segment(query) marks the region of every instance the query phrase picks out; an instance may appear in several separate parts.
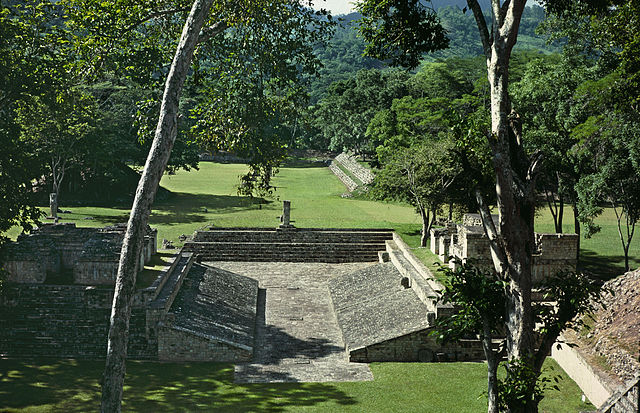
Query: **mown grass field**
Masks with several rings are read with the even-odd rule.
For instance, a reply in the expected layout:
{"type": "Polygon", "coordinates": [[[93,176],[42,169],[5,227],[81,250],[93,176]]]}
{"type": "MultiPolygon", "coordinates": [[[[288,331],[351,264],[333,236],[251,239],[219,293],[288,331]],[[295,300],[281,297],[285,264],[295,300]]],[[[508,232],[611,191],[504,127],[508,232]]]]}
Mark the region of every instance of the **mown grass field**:
{"type": "MultiPolygon", "coordinates": [[[[227,363],[175,364],[129,362],[124,405],[126,411],[247,411],[388,412],[477,412],[487,408],[482,394],[486,381],[486,366],[481,363],[422,364],[418,363],[373,363],[375,381],[363,383],[237,385],[232,382],[232,366],[227,363]]],[[[283,168],[273,181],[277,189],[272,199],[255,199],[237,196],[236,189],[238,178],[245,170],[243,165],[207,163],[201,163],[200,171],[181,172],[163,177],[162,185],[172,192],[172,196],[155,204],[150,220],[151,225],[158,228],[160,240],[168,239],[179,245],[178,237],[206,226],[277,226],[281,208],[280,200],[292,200],[292,218],[297,227],[376,227],[393,228],[413,247],[419,246],[419,217],[410,206],[341,197],[344,187],[327,168],[307,167],[302,162],[296,167],[283,168]]],[[[0,411],[95,411],[98,401],[102,362],[64,360],[29,362],[0,359],[0,411]]],[[[597,222],[604,229],[590,240],[582,240],[582,252],[590,269],[611,276],[622,272],[623,259],[613,211],[607,210],[597,222]]],[[[81,226],[101,226],[126,221],[129,211],[125,208],[65,207],[62,194],[62,208],[73,212],[61,215],[63,222],[74,222],[81,226]]],[[[562,373],[561,392],[548,392],[542,412],[575,412],[588,408],[580,402],[580,390],[562,373]]],[[[545,209],[541,209],[536,223],[537,231],[551,232],[553,228],[551,217],[545,209]]],[[[415,249],[417,254],[427,265],[437,260],[427,249],[415,249]]],[[[640,244],[635,239],[631,251],[633,267],[639,266],[640,244]]],[[[158,269],[167,261],[168,253],[157,257],[155,264],[158,269]]],[[[569,211],[564,221],[572,225],[572,217],[569,211]]],[[[7,234],[15,238],[19,232],[15,229],[7,234]]]]}
{"type": "MultiPolygon", "coordinates": [[[[372,363],[371,368],[375,378],[374,382],[327,383],[233,384],[233,366],[225,363],[189,363],[183,364],[139,362],[127,363],[127,373],[123,403],[123,412],[272,412],[375,413],[379,412],[472,413],[486,411],[486,402],[483,394],[486,382],[486,366],[482,363],[372,363]]],[[[0,412],[82,412],[97,411],[100,400],[100,379],[103,366],[103,362],[67,360],[28,362],[12,360],[0,360],[0,412]]],[[[574,382],[565,379],[560,382],[560,391],[549,391],[541,406],[541,412],[574,413],[591,407],[580,400],[580,392],[574,382]]],[[[560,371],[553,361],[548,361],[547,367],[555,367],[550,374],[560,371]]]]}
{"type": "MultiPolygon", "coordinates": [[[[173,175],[164,175],[161,185],[172,192],[168,199],[156,201],[149,223],[159,230],[159,240],[168,239],[179,245],[178,237],[182,234],[189,235],[197,229],[208,225],[219,226],[277,226],[281,208],[280,200],[292,200],[292,218],[297,227],[394,227],[411,247],[418,247],[420,224],[419,217],[410,206],[339,197],[346,189],[327,168],[306,165],[302,162],[296,162],[297,167],[284,167],[273,180],[277,189],[271,199],[251,198],[237,195],[238,178],[246,169],[245,165],[202,162],[199,171],[180,171],[173,175]]],[[[605,213],[595,221],[603,228],[601,232],[588,239],[581,239],[581,255],[587,269],[600,275],[605,279],[623,273],[624,259],[614,214],[611,209],[605,209],[605,213]]],[[[101,226],[127,221],[129,208],[79,207],[65,207],[63,193],[61,199],[62,209],[72,210],[71,214],[61,214],[62,222],[74,222],[80,226],[101,226]]],[[[553,232],[553,221],[547,209],[541,207],[536,219],[536,230],[540,232],[553,232]]],[[[630,252],[632,269],[640,266],[640,242],[634,238],[630,252]]],[[[573,218],[570,209],[566,207],[564,220],[566,232],[573,231],[573,218]]],[[[417,254],[429,265],[435,258],[429,251],[417,250],[417,254]]],[[[15,239],[20,231],[15,227],[5,235],[15,239]]]]}

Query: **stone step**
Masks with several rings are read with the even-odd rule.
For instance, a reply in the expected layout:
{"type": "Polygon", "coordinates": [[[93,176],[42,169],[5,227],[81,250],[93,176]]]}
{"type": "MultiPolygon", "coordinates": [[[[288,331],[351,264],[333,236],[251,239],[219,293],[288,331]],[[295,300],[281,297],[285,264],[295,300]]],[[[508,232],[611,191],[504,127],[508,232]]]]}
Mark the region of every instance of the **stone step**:
{"type": "Polygon", "coordinates": [[[276,233],[260,232],[256,233],[248,232],[217,232],[200,232],[195,234],[194,241],[201,242],[248,242],[281,243],[384,243],[385,240],[392,238],[391,234],[383,233],[325,233],[321,234],[295,233],[289,234],[285,232],[281,233],[276,233]]]}

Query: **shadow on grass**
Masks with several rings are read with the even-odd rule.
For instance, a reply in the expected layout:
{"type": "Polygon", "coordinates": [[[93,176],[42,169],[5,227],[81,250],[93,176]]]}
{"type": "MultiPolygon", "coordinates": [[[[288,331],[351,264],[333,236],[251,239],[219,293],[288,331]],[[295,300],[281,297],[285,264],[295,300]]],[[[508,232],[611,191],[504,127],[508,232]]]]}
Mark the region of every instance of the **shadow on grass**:
{"type": "Polygon", "coordinates": [[[297,158],[289,158],[282,163],[282,168],[324,168],[328,166],[324,161],[318,160],[313,160],[297,158]]]}
{"type": "Polygon", "coordinates": [[[598,280],[607,281],[620,275],[624,274],[625,270],[624,265],[624,255],[602,255],[590,250],[580,249],[580,269],[590,274],[598,280]]]}
{"type": "MultiPolygon", "coordinates": [[[[168,411],[272,412],[283,411],[289,407],[310,406],[329,401],[342,405],[352,405],[356,403],[354,399],[330,384],[314,383],[252,384],[243,385],[233,384],[233,365],[220,363],[160,363],[128,361],[123,404],[123,411],[149,412],[168,411]]],[[[0,360],[0,411],[40,408],[44,411],[84,412],[97,410],[100,402],[100,386],[99,381],[104,365],[103,361],[50,360],[31,362],[16,360],[0,360]]]]}

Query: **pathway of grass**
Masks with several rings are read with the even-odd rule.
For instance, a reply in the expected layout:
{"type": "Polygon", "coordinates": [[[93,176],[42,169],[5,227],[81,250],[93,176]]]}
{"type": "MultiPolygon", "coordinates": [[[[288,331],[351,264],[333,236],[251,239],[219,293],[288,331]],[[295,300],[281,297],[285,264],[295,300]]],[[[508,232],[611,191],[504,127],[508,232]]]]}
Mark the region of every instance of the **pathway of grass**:
{"type": "MultiPolygon", "coordinates": [[[[374,382],[344,383],[233,384],[233,368],[230,364],[212,363],[162,363],[128,362],[123,405],[123,411],[142,412],[170,411],[175,412],[211,411],[220,412],[396,412],[471,413],[486,410],[486,401],[482,395],[486,382],[486,366],[482,363],[372,363],[371,368],[375,377],[374,382]]],[[[100,397],[99,378],[102,372],[103,362],[64,360],[35,363],[11,360],[0,360],[0,411],[15,412],[84,412],[97,410],[100,397]]],[[[550,390],[541,407],[541,413],[579,412],[590,407],[580,401],[580,392],[574,382],[562,379],[559,392],[550,390]]]]}

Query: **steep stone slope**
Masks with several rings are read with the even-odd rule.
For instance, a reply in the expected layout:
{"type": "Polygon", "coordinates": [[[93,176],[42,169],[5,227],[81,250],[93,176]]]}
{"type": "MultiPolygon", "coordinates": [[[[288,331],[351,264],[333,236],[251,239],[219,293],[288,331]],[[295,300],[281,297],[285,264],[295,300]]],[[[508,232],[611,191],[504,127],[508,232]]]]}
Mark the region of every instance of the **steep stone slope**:
{"type": "Polygon", "coordinates": [[[605,290],[611,290],[603,294],[602,298],[597,310],[593,316],[594,320],[592,329],[585,335],[569,334],[567,338],[577,342],[579,351],[589,359],[595,366],[600,368],[619,384],[633,378],[635,374],[640,373],[640,363],[638,362],[640,346],[640,269],[616,278],[605,283],[605,290]]]}

